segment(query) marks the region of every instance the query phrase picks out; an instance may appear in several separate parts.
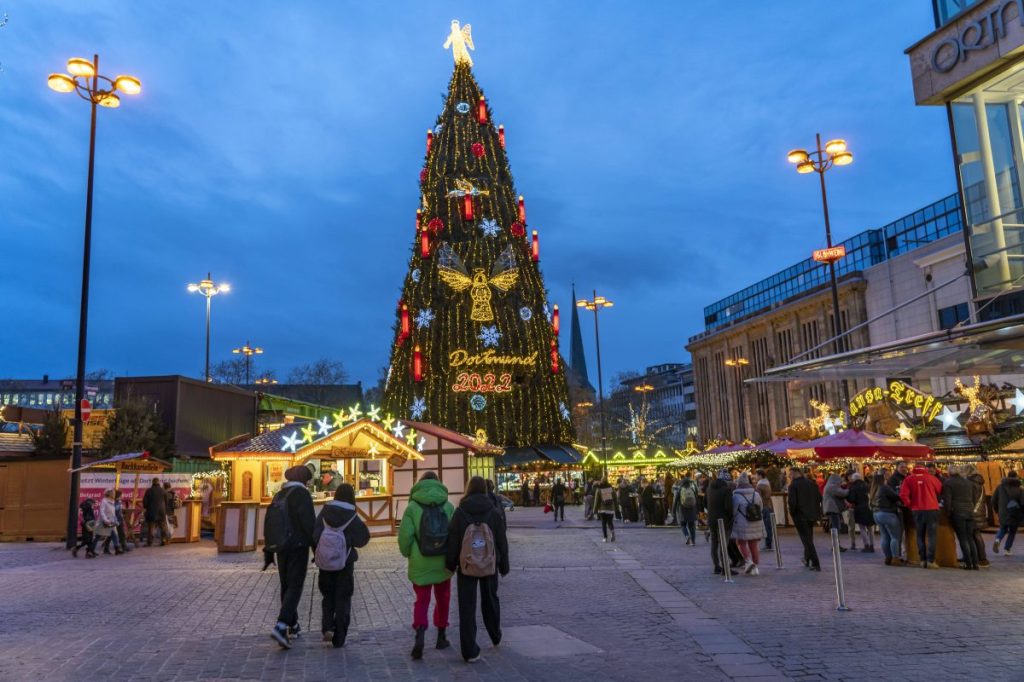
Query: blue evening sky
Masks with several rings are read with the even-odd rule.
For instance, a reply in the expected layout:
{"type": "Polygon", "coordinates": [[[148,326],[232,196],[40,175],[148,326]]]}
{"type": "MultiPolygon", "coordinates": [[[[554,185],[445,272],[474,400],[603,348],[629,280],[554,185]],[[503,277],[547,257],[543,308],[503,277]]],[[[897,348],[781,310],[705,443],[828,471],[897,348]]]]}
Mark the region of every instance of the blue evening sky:
{"type": "MultiPolygon", "coordinates": [[[[394,307],[407,266],[425,133],[439,112],[452,68],[451,54],[441,48],[453,17],[473,25],[475,72],[506,132],[513,173],[541,239],[543,273],[553,297],[568,313],[571,281],[582,295],[594,288],[617,303],[601,320],[605,374],[686,359],[685,340],[703,329],[702,306],[802,258],[823,243],[820,200],[815,178],[796,175],[784,159],[788,148],[812,145],[815,132],[848,138],[856,162],[830,174],[830,200],[837,239],[884,224],[955,190],[944,110],[914,106],[905,48],[932,29],[928,0],[848,2],[431,2],[195,2],[0,0],[9,21],[0,34],[0,378],[72,375],[75,362],[89,109],[80,99],[48,91],[45,77],[72,57],[99,53],[102,74],[137,74],[145,91],[116,110],[100,110],[88,366],[123,374],[202,373],[203,299],[184,290],[208,271],[235,290],[214,300],[213,361],[224,359],[247,339],[267,349],[258,365],[286,374],[289,367],[325,356],[342,360],[353,377],[371,385],[388,358],[394,307]]],[[[591,373],[596,375],[590,318],[584,330],[591,373]]]]}

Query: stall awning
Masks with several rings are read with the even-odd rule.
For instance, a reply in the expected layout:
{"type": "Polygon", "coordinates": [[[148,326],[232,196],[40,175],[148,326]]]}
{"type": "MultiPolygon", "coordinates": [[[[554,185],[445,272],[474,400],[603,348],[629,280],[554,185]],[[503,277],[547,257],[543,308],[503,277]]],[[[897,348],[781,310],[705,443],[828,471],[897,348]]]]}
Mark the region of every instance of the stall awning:
{"type": "Polygon", "coordinates": [[[76,469],[69,469],[69,471],[78,472],[94,468],[119,469],[124,472],[159,473],[171,467],[170,463],[160,459],[150,457],[149,452],[133,452],[116,455],[108,458],[93,461],[76,469]]]}
{"type": "Polygon", "coordinates": [[[563,445],[541,445],[532,447],[514,448],[505,448],[505,454],[495,461],[500,466],[514,466],[541,461],[570,465],[579,463],[584,457],[571,446],[563,445]]]}
{"type": "Polygon", "coordinates": [[[811,381],[899,377],[910,379],[975,375],[1018,374],[1024,364],[1024,314],[935,332],[861,349],[793,363],[769,369],[761,377],[751,378],[748,382],[787,381],[811,381]]]}

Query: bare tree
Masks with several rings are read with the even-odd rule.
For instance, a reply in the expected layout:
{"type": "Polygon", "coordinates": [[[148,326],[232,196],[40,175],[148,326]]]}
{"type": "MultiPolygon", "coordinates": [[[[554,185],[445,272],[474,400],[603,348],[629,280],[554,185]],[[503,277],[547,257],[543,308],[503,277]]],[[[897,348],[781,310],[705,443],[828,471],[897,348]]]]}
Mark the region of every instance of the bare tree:
{"type": "Polygon", "coordinates": [[[111,370],[104,368],[96,368],[86,373],[85,379],[91,381],[109,381],[114,379],[114,374],[111,370]]]}
{"type": "Polygon", "coordinates": [[[238,385],[242,385],[245,381],[246,373],[246,365],[244,356],[221,361],[210,366],[210,378],[212,382],[238,385]]]}
{"type": "Polygon", "coordinates": [[[346,382],[348,376],[343,366],[342,362],[331,360],[327,358],[320,358],[314,362],[293,368],[288,375],[288,384],[313,385],[320,386],[342,384],[346,382]]]}

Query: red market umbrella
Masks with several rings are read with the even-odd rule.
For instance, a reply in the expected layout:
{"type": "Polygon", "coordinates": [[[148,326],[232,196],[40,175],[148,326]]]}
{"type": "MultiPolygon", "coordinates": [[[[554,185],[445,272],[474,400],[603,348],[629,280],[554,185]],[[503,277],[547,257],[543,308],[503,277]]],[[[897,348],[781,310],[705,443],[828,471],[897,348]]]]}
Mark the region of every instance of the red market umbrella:
{"type": "Polygon", "coordinates": [[[788,450],[806,447],[806,441],[785,437],[777,438],[757,445],[752,449],[761,450],[768,450],[776,454],[782,455],[786,455],[788,450]]]}
{"type": "Polygon", "coordinates": [[[924,460],[932,458],[933,450],[926,445],[871,432],[851,429],[804,443],[803,447],[794,448],[790,452],[791,456],[806,459],[811,458],[822,460],[845,458],[876,459],[899,459],[924,460]]]}
{"type": "Polygon", "coordinates": [[[742,444],[736,444],[734,445],[722,445],[703,452],[698,454],[717,454],[740,451],[749,450],[751,448],[742,444]]]}

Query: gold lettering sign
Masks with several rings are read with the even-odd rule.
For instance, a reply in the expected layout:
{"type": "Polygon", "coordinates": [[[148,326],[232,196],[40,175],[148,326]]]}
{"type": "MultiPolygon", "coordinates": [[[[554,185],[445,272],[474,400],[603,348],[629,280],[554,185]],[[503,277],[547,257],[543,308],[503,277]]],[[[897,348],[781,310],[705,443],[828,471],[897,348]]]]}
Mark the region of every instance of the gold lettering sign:
{"type": "Polygon", "coordinates": [[[942,403],[930,395],[926,394],[899,380],[893,380],[887,390],[880,387],[871,387],[863,390],[851,398],[849,405],[850,416],[855,416],[867,407],[881,402],[886,399],[892,402],[895,406],[912,410],[920,410],[922,419],[927,423],[935,419],[942,408],[942,403]]]}
{"type": "Polygon", "coordinates": [[[493,365],[531,367],[535,365],[539,354],[535,352],[527,356],[505,355],[499,355],[493,350],[487,350],[479,354],[472,355],[464,349],[458,349],[451,352],[449,356],[449,363],[451,368],[464,367],[472,367],[493,365]]]}

